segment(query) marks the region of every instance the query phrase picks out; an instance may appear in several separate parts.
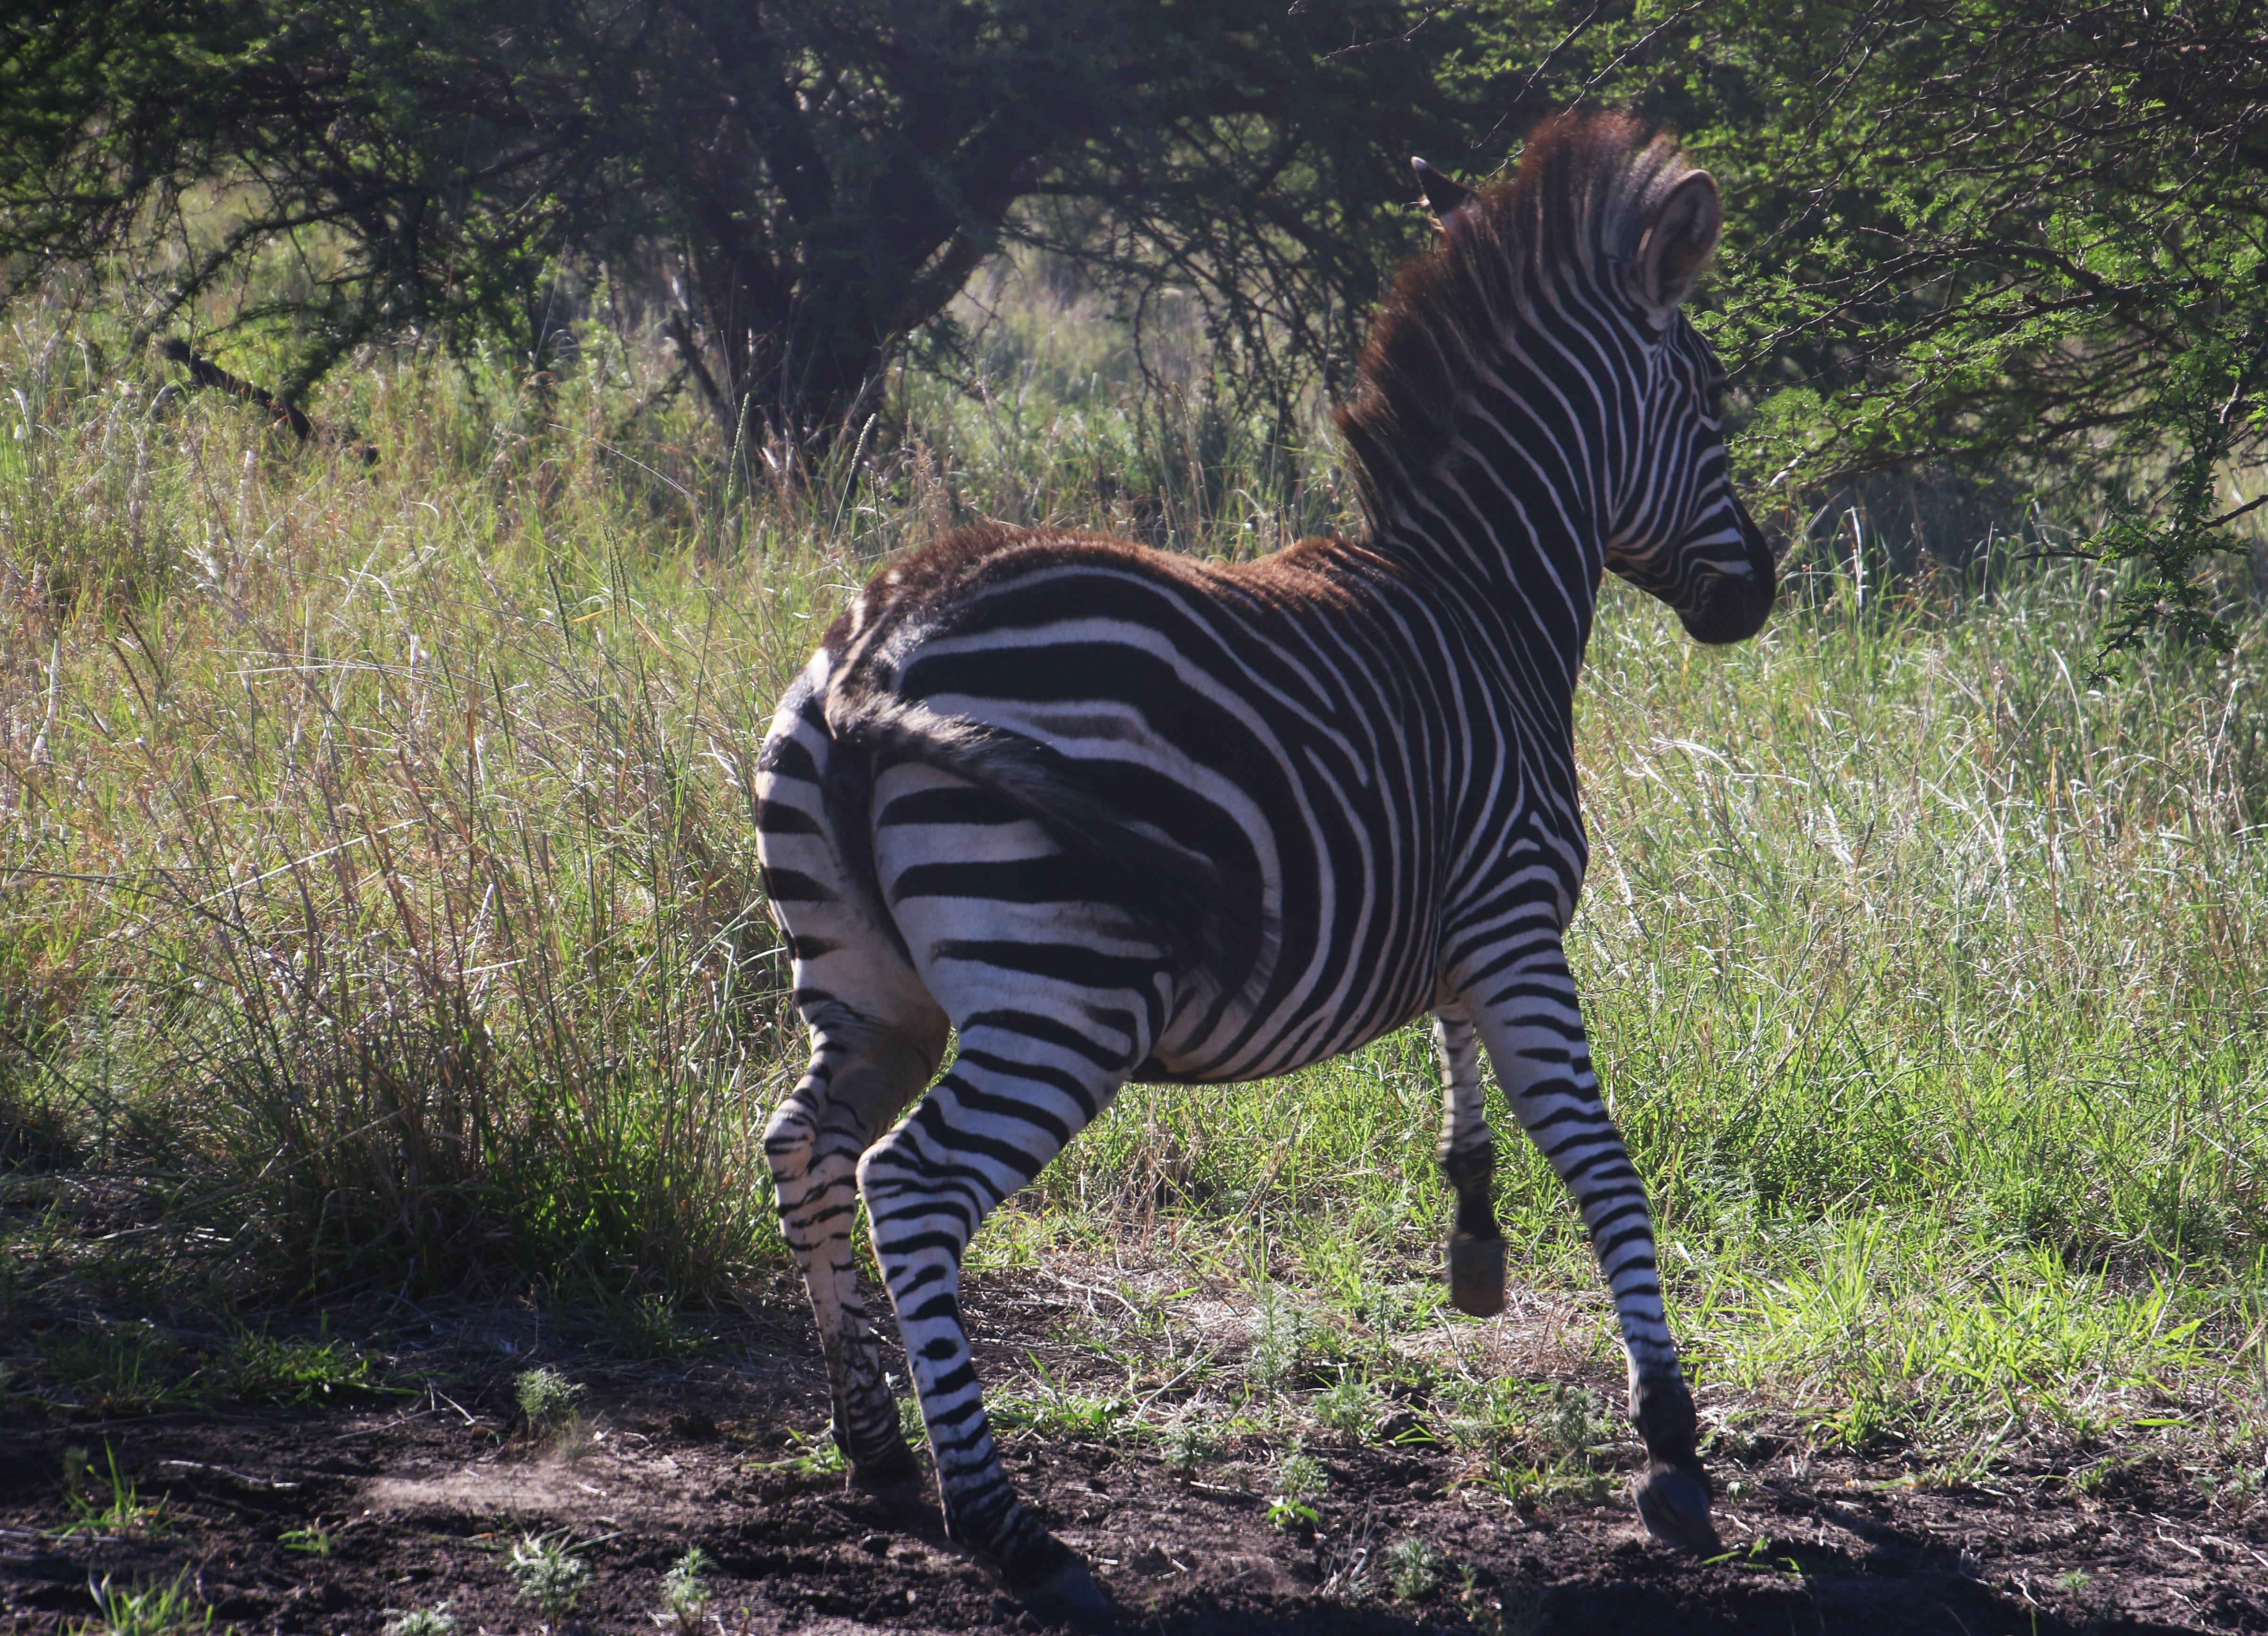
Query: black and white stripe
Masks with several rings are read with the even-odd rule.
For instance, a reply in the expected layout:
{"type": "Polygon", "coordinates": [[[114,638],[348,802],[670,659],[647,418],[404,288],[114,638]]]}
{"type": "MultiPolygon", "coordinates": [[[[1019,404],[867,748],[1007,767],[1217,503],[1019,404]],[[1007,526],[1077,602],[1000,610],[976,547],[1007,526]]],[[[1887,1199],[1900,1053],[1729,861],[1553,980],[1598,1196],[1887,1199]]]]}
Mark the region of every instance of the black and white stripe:
{"type": "Polygon", "coordinates": [[[884,1490],[915,1480],[858,1288],[850,1233],[860,1192],[924,1415],[949,1528],[1046,1614],[1099,1608],[1092,1578],[1019,1500],[998,1465],[958,1310],[960,1257],[984,1214],[1036,1173],[1131,1080],[1219,1082],[1278,1074],[1351,1049],[1430,1011],[1446,1086],[1441,1161],[1459,1198],[1449,1271],[1457,1303],[1482,1314],[1501,1306],[1505,1257],[1489,1199],[1494,1140],[1482,1113],[1484,1049],[1514,1114],[1574,1195],[1617,1305],[1649,1465],[1638,1500],[1654,1533],[1697,1547],[1712,1538],[1691,1404],[1665,1323],[1646,1193],[1602,1102],[1561,941],[1586,868],[1572,751],[1572,703],[1602,573],[1610,568],[1672,604],[1700,640],[1737,640],[1760,627],[1773,599],[1772,559],[1727,482],[1712,357],[1677,308],[1717,237],[1715,184],[1632,122],[1609,115],[1546,127],[1510,182],[1476,197],[1427,178],[1444,225],[1438,247],[1403,272],[1365,358],[1363,394],[1342,416],[1372,522],[1360,541],[1310,541],[1254,564],[1213,566],[1081,534],[993,529],[945,539],[878,576],[789,690],[763,751],[759,787],[765,883],[791,945],[814,1059],[767,1131],[787,1241],[804,1265],[854,1480],[884,1490]],[[960,1049],[932,1087],[950,1028],[960,1049]]]}

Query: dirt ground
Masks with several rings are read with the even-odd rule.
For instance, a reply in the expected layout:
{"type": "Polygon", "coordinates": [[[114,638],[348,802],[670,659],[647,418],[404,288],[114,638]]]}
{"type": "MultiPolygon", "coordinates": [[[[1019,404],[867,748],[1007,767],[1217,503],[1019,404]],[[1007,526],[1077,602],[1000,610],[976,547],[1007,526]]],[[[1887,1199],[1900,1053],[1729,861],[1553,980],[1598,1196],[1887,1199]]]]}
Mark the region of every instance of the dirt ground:
{"type": "MultiPolygon", "coordinates": [[[[827,1416],[806,1316],[784,1286],[690,1362],[617,1366],[596,1360],[535,1314],[493,1309],[390,1317],[387,1350],[419,1390],[320,1411],[172,1414],[106,1422],[15,1409],[0,1426],[0,1626],[11,1632],[65,1631],[93,1612],[89,1583],[166,1583],[186,1571],[220,1631],[377,1633],[388,1610],[449,1603],[460,1634],[537,1631],[540,1619],[513,1600],[503,1551],[527,1532],[564,1531],[595,1570],[571,1632],[653,1632],[660,1575],[691,1544],[714,1559],[712,1609],[725,1633],[1027,1629],[1029,1621],[930,1524],[909,1529],[793,1457],[827,1416]],[[165,1531],[138,1539],[60,1534],[64,1450],[107,1445],[145,1500],[163,1495],[165,1531]],[[538,1440],[518,1425],[512,1382],[540,1360],[588,1388],[577,1427],[538,1440]],[[293,1529],[327,1536],[327,1554],[287,1546],[293,1529]]],[[[1415,1402],[1374,1435],[1311,1442],[1330,1480],[1317,1525],[1279,1531],[1267,1519],[1267,1455],[1226,1448],[1188,1478],[1171,1470],[1154,1441],[1010,1434],[1013,1474],[1060,1536],[1088,1554],[1130,1630],[1194,1632],[1932,1632],[1986,1636],[2080,1632],[2268,1631],[2268,1510],[2220,1505],[2180,1472],[2138,1463],[2088,1494],[2041,1471],[1998,1471],[1980,1488],[1901,1486],[1899,1468],[1807,1455],[1797,1439],[1759,1438],[1746,1463],[1715,1457],[1726,1560],[1697,1565],[1647,1541],[1616,1478],[1607,1504],[1570,1495],[1521,1508],[1469,1482],[1464,1455],[1406,1436],[1427,1409],[1415,1402]],[[1436,1589],[1412,1601],[1394,1596],[1385,1550],[1412,1535],[1432,1542],[1444,1564],[1436,1589]]],[[[989,1379],[1042,1365],[1057,1382],[1077,1378],[1087,1354],[1060,1342],[1076,1288],[1041,1274],[973,1279],[968,1307],[989,1379]]],[[[1534,1334],[1540,1297],[1498,1320],[1506,1367],[1560,1369],[1611,1397],[1612,1371],[1568,1360],[1534,1334]]]]}

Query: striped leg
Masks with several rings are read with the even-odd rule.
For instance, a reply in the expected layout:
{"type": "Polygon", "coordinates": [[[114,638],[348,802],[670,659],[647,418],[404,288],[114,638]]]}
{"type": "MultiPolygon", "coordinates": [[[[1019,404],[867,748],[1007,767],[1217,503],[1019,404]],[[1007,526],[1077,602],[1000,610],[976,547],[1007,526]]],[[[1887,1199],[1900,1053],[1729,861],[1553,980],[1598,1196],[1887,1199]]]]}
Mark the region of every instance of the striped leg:
{"type": "Polygon", "coordinates": [[[1437,1158],[1457,1198],[1456,1219],[1447,1253],[1452,1301],[1461,1310],[1476,1316],[1491,1316],[1504,1308],[1506,1251],[1493,1212],[1491,1187],[1495,1159],[1494,1134],[1484,1120],[1484,1091],[1475,1028],[1464,1006],[1458,1005],[1442,1008],[1435,1017],[1435,1038],[1443,1080],[1444,1116],[1437,1158]]]}
{"type": "Polygon", "coordinates": [[[1518,1119],[1575,1198],[1616,1304],[1629,1369],[1631,1413],[1646,1444],[1650,1466],[1634,1494],[1643,1520],[1656,1537],[1692,1551],[1713,1550],[1717,1541],[1709,1516],[1710,1488],[1697,1458],[1696,1413],[1666,1321],[1646,1189],[1602,1100],[1590,1058],[1576,991],[1557,936],[1538,937],[1470,997],[1483,1041],[1518,1119]]]}
{"type": "MultiPolygon", "coordinates": [[[[1027,1183],[1110,1100],[1144,1048],[1108,1024],[1081,1035],[1050,1018],[1015,1010],[964,1020],[956,1061],[908,1119],[865,1156],[858,1170],[878,1257],[895,1306],[932,1448],[949,1535],[999,1566],[1005,1581],[1042,1618],[1093,1618],[1108,1606],[1078,1555],[1052,1537],[1017,1495],[1002,1468],[981,1396],[959,1304],[961,1254],[983,1217],[1005,1198],[1027,1183]]],[[[1122,998],[1095,1007],[1098,1017],[1131,1021],[1122,998]]]]}
{"type": "Polygon", "coordinates": [[[868,1321],[850,1237],[856,1215],[855,1172],[859,1155],[926,1084],[942,1056],[948,1032],[946,1017],[853,887],[831,836],[821,785],[834,752],[814,693],[827,674],[828,655],[821,652],[784,697],[758,764],[758,835],[768,898],[793,949],[793,997],[813,1035],[813,1055],[804,1076],[766,1126],[765,1143],[785,1241],[804,1274],[828,1377],[836,1436],[858,1486],[889,1491],[917,1480],[920,1471],[900,1429],[895,1406],[884,1384],[875,1333],[868,1321]]]}
{"type": "Polygon", "coordinates": [[[868,1320],[851,1238],[856,1207],[855,1173],[859,1157],[888,1123],[925,1085],[941,1056],[945,1031],[941,1015],[922,1038],[881,1028],[832,1001],[806,1007],[814,1050],[806,1072],[766,1127],[765,1151],[774,1175],[783,1234],[805,1276],[829,1383],[835,1439],[850,1463],[853,1485],[873,1491],[899,1490],[919,1481],[920,1470],[902,1435],[895,1403],[884,1382],[875,1333],[868,1320]]]}

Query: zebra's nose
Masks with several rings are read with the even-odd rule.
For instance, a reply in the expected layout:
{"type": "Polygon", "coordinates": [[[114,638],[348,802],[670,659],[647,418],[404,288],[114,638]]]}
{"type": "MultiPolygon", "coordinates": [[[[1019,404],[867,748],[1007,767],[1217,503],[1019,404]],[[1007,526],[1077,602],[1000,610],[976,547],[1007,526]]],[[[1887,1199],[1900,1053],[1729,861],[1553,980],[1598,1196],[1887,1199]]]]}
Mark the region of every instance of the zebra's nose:
{"type": "Polygon", "coordinates": [[[1728,574],[1712,575],[1705,582],[1697,602],[1691,608],[1680,610],[1680,621],[1693,639],[1705,645],[1724,645],[1744,640],[1756,635],[1766,623],[1776,598],[1776,575],[1768,556],[1758,572],[1753,564],[1749,573],[1737,577],[1728,574]]]}

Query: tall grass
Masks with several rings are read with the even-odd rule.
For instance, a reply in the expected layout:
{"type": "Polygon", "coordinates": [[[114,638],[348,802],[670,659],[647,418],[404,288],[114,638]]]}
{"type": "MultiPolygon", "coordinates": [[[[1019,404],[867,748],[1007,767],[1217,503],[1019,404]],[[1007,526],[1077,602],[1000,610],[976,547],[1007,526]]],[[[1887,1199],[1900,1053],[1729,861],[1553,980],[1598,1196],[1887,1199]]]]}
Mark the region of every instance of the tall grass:
{"type": "MultiPolygon", "coordinates": [[[[898,425],[806,470],[710,449],[658,350],[602,312],[560,378],[374,357],[315,407],[380,450],[371,468],[329,446],[290,453],[230,404],[181,399],[101,357],[60,306],[21,312],[0,365],[0,1110],[11,1161],[137,1179],[150,1208],[140,1239],[13,1245],[85,1278],[144,1276],[149,1247],[251,1290],[562,1278],[713,1292],[778,1261],[755,1131],[801,1060],[779,954],[755,895],[747,770],[772,697],[850,592],[885,555],[977,516],[1102,526],[1179,548],[1240,556],[1332,522],[1341,494],[1320,430],[1301,447],[1226,410],[1192,366],[1145,388],[1105,316],[997,289],[959,390],[910,372],[893,394],[898,425]]],[[[2227,659],[2167,654],[2114,685],[2086,682],[2101,586],[2047,575],[1998,588],[1990,606],[1818,581],[1749,645],[1699,651],[1654,604],[1609,590],[1579,713],[1594,860],[1572,945],[1603,1078],[1658,1199],[1677,1309],[1706,1376],[1812,1402],[1844,1434],[1982,1422],[2012,1402],[2073,1426],[2258,1389],[2268,1281],[2268,1076],[2263,1067],[2268,748],[2259,715],[2268,627],[2248,615],[2227,659]]],[[[978,1242],[998,1262],[1072,1243],[1299,1281],[1389,1328],[1429,1312],[1425,1268],[1447,1226],[1429,1046],[1413,1031],[1270,1086],[1132,1089],[978,1242]]],[[[1573,1216],[1541,1161],[1507,1139],[1501,1207],[1533,1275],[1580,1296],[1593,1287],[1573,1216]]]]}

